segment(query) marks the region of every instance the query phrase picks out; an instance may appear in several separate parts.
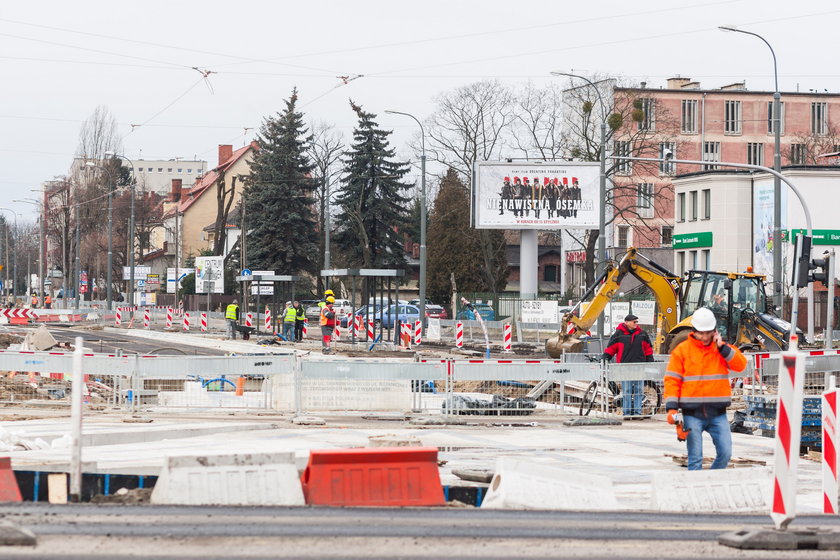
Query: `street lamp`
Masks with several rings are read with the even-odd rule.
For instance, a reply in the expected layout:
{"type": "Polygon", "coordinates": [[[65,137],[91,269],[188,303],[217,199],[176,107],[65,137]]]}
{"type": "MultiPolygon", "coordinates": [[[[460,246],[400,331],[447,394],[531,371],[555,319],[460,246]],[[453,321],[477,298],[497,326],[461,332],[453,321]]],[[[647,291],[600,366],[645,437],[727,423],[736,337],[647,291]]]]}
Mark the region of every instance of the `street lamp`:
{"type": "Polygon", "coordinates": [[[39,265],[38,269],[39,277],[39,293],[41,298],[45,298],[45,282],[44,278],[46,266],[45,261],[45,253],[44,249],[45,235],[45,224],[44,215],[45,211],[43,201],[27,198],[29,199],[15,199],[14,202],[33,204],[39,207],[40,214],[39,219],[39,265]]]}
{"type": "Polygon", "coordinates": [[[421,214],[420,249],[419,292],[420,306],[420,315],[422,323],[422,332],[425,336],[427,320],[425,312],[426,304],[426,227],[427,223],[426,210],[426,189],[425,180],[426,176],[425,169],[426,163],[425,140],[425,133],[422,123],[414,116],[408,113],[392,110],[385,110],[385,113],[401,115],[406,116],[414,120],[419,126],[421,133],[421,206],[420,210],[421,214]]]}
{"type": "Polygon", "coordinates": [[[108,250],[107,254],[106,293],[107,310],[112,310],[112,279],[113,257],[113,226],[112,222],[113,202],[113,195],[114,185],[113,174],[105,167],[89,161],[84,164],[92,168],[97,168],[106,172],[109,178],[108,191],[108,250]]]}
{"type": "MultiPolygon", "coordinates": [[[[590,80],[583,76],[566,72],[554,71],[550,75],[559,76],[564,76],[581,79],[586,82],[593,88],[597,95],[602,109],[602,116],[600,128],[600,153],[599,157],[600,165],[599,196],[601,203],[601,210],[599,218],[599,235],[598,242],[599,264],[598,268],[599,272],[603,272],[607,260],[605,242],[606,202],[606,133],[607,129],[606,114],[607,109],[603,99],[597,86],[590,80]]],[[[603,337],[603,314],[599,316],[597,326],[599,337],[603,337]]]]}
{"type": "MultiPolygon", "coordinates": [[[[17,301],[17,277],[16,273],[17,257],[17,245],[16,240],[13,246],[13,270],[12,291],[15,304],[17,301]]],[[[8,211],[13,213],[15,217],[14,220],[14,230],[13,241],[17,234],[17,219],[18,213],[12,209],[6,208],[0,208],[0,210],[8,211]]],[[[7,249],[8,251],[8,225],[7,227],[7,233],[6,237],[7,249]]]]}
{"type": "Polygon", "coordinates": [[[782,288],[782,254],[781,247],[782,243],[781,232],[781,181],[780,176],[781,168],[780,136],[781,132],[780,92],[779,87],[776,55],[770,43],[763,37],[756,33],[739,29],[731,26],[719,26],[720,31],[733,32],[754,36],[761,40],[770,50],[773,60],[774,79],[773,110],[774,137],[774,193],[773,264],[774,305],[781,308],[783,299],[782,288]]]}
{"type": "MultiPolygon", "coordinates": [[[[129,227],[130,244],[129,255],[130,278],[129,281],[129,305],[134,306],[135,260],[134,252],[135,232],[135,181],[131,180],[131,186],[130,218],[129,227]]],[[[130,164],[132,168],[132,174],[134,174],[134,166],[132,161],[123,155],[117,154],[112,151],[106,151],[103,155],[127,160],[130,164]]],[[[176,281],[176,294],[177,292],[177,279],[176,281]]]]}

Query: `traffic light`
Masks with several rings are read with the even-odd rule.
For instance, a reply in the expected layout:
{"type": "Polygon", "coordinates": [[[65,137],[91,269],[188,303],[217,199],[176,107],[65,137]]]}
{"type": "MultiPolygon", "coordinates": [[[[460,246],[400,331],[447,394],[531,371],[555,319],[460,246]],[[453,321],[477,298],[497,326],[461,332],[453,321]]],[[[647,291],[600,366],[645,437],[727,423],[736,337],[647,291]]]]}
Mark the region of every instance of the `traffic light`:
{"type": "Polygon", "coordinates": [[[796,260],[798,267],[794,276],[795,284],[796,288],[804,288],[808,286],[809,280],[809,275],[811,268],[811,261],[810,257],[811,249],[811,237],[802,235],[797,235],[795,252],[796,260]]]}
{"type": "Polygon", "coordinates": [[[826,251],[821,259],[815,259],[811,260],[810,267],[812,271],[809,276],[809,282],[819,281],[821,282],[826,286],[828,286],[829,253],[830,252],[826,251]]]}

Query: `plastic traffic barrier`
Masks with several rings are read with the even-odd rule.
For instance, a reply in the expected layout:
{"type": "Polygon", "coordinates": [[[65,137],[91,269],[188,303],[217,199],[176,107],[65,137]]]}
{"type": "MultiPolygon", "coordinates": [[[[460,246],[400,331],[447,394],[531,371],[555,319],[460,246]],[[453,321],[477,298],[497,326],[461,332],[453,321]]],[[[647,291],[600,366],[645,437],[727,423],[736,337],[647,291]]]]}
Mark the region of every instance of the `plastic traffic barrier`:
{"type": "Polygon", "coordinates": [[[437,506],[445,504],[437,463],[438,449],[434,447],[382,447],[329,450],[311,450],[309,461],[301,477],[303,492],[307,505],[352,506],[437,506]]]}
{"type": "Polygon", "coordinates": [[[11,467],[11,461],[9,457],[0,457],[0,502],[19,502],[23,500],[13,471],[11,467]]]}
{"type": "Polygon", "coordinates": [[[838,390],[834,385],[834,378],[832,375],[829,389],[822,394],[822,406],[821,410],[822,422],[822,479],[823,501],[823,514],[838,514],[838,452],[840,448],[838,441],[837,418],[837,404],[838,390]]]}

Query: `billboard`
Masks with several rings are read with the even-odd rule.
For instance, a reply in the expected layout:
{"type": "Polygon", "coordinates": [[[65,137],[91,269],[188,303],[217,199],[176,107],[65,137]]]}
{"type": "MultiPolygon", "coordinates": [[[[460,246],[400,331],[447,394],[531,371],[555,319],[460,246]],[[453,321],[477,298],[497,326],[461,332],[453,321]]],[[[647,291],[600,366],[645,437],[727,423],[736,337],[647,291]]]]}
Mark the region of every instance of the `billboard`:
{"type": "Polygon", "coordinates": [[[195,257],[195,293],[213,293],[224,294],[224,257],[220,256],[195,257]]]}
{"type": "Polygon", "coordinates": [[[514,162],[482,161],[474,164],[471,205],[473,227],[484,229],[539,229],[598,228],[601,209],[599,194],[599,162],[514,162]]]}
{"type": "MultiPolygon", "coordinates": [[[[756,181],[753,186],[753,266],[754,272],[767,276],[768,282],[773,281],[773,258],[774,250],[784,248],[773,248],[774,217],[774,185],[772,177],[766,180],[756,181]]],[[[782,220],[780,226],[783,231],[786,227],[787,203],[788,188],[784,184],[781,190],[781,216],[782,220]]]]}

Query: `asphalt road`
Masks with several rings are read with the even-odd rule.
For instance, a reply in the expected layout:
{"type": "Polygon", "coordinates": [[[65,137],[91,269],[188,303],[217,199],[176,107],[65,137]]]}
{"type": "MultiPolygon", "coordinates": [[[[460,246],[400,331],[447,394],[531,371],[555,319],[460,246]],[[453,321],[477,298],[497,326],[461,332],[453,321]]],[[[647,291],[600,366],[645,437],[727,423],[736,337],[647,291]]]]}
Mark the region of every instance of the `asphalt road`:
{"type": "Polygon", "coordinates": [[[86,345],[96,352],[105,353],[116,353],[119,349],[125,354],[135,353],[142,354],[179,354],[211,356],[216,355],[224,355],[223,351],[198,347],[189,345],[116,335],[102,331],[77,328],[63,328],[53,327],[48,329],[57,341],[74,343],[76,336],[82,336],[86,345]]]}
{"type": "MultiPolygon", "coordinates": [[[[391,558],[606,558],[638,559],[777,558],[837,559],[838,551],[741,551],[716,544],[719,534],[739,528],[769,526],[769,516],[758,516],[520,511],[494,511],[471,509],[230,508],[151,506],[17,504],[0,506],[0,518],[32,531],[39,541],[35,547],[0,547],[0,557],[63,559],[138,557],[150,559],[281,558],[362,558],[372,560],[391,558]]],[[[821,526],[840,530],[840,519],[812,516],[798,519],[792,527],[821,526]]]]}

